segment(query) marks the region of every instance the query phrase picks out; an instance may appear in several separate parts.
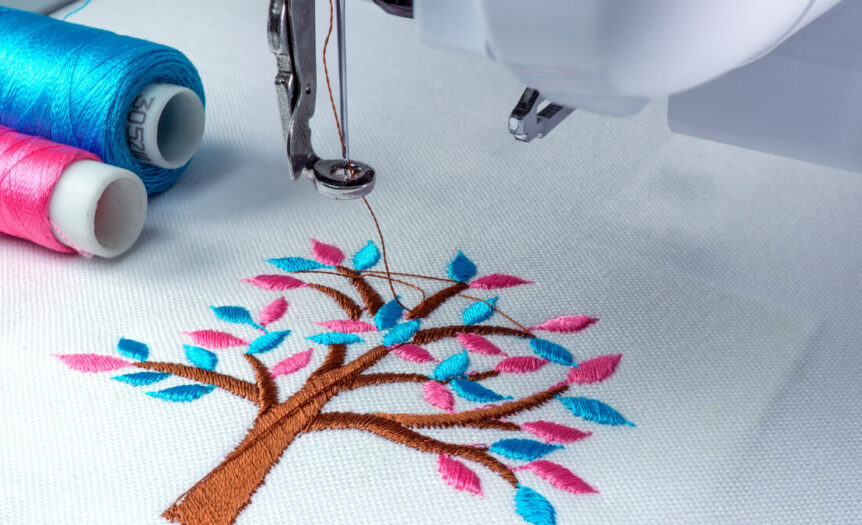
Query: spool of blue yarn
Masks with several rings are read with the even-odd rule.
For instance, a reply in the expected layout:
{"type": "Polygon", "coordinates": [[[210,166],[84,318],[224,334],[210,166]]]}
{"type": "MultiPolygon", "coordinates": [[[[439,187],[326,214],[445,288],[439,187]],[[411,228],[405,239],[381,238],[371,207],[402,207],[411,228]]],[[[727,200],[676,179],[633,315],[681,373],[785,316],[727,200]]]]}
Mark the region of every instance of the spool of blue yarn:
{"type": "Polygon", "coordinates": [[[102,30],[60,21],[37,14],[0,7],[0,124],[26,134],[38,136],[95,153],[106,163],[127,169],[139,175],[150,194],[161,192],[173,184],[188,164],[172,170],[143,162],[134,156],[127,139],[126,123],[133,101],[146,85],[158,83],[173,84],[191,89],[204,102],[204,92],[198,72],[185,55],[170,47],[102,30]]]}

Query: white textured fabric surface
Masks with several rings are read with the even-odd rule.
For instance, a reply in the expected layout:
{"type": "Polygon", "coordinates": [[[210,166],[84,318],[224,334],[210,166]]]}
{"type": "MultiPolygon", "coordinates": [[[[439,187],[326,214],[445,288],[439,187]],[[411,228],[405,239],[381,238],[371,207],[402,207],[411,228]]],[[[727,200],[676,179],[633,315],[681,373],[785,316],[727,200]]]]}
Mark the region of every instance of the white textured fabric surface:
{"type": "MultiPolygon", "coordinates": [[[[554,420],[597,431],[594,436],[551,455],[602,491],[599,496],[570,496],[524,472],[525,481],[555,503],[561,523],[855,522],[862,513],[857,495],[862,489],[859,340],[862,180],[856,175],[671,135],[666,128],[662,103],[627,121],[576,113],[547,138],[527,145],[513,142],[504,120],[522,87],[490,61],[421,47],[407,21],[385,16],[368,2],[349,4],[352,151],[380,172],[372,200],[382,221],[394,270],[442,275],[456,250],[465,250],[484,272],[513,273],[538,284],[501,293],[501,308],[527,323],[575,312],[603,319],[582,335],[555,337],[581,359],[622,351],[621,368],[608,382],[581,391],[611,404],[639,426],[604,428],[579,423],[557,405],[554,420]]],[[[64,257],[13,239],[0,239],[0,523],[162,523],[159,514],[237,444],[254,418],[254,406],[218,391],[189,405],[160,402],[108,376],[71,372],[52,356],[59,353],[111,353],[121,335],[148,342],[156,359],[182,361],[182,331],[228,327],[214,320],[208,305],[238,304],[255,311],[277,296],[238,281],[270,270],[266,258],[308,254],[312,235],[353,252],[375,235],[362,203],[324,201],[307,182],[289,183],[271,79],[275,68],[263,34],[267,2],[95,1],[74,20],[172,45],[184,51],[199,68],[208,94],[208,128],[203,147],[189,170],[174,188],[151,202],[149,223],[137,248],[117,262],[64,257]]],[[[513,489],[481,467],[485,499],[449,489],[436,473],[435,458],[355,431],[302,436],[272,472],[238,523],[521,523],[512,506],[513,489]]],[[[369,389],[338,400],[329,409],[426,410],[415,386],[369,389]]],[[[340,313],[315,293],[286,293],[292,310],[283,324],[305,336],[312,322],[340,313]]],[[[339,149],[325,91],[320,91],[313,131],[318,153],[334,155],[339,149]]],[[[497,378],[486,384],[504,393],[534,392],[538,379],[497,378]]],[[[502,433],[461,431],[464,442],[489,442],[502,433]]],[[[224,365],[245,375],[244,361],[222,350],[224,365]]],[[[310,346],[296,336],[279,355],[310,346]]],[[[288,390],[300,377],[279,383],[288,390]]],[[[452,305],[440,317],[458,314],[452,305]]]]}

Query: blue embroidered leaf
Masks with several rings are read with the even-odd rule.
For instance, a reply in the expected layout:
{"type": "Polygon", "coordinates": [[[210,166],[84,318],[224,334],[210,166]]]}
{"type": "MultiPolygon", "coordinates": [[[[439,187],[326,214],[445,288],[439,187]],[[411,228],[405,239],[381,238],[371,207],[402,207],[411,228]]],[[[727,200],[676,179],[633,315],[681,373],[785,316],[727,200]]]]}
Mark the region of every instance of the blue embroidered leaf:
{"type": "Polygon", "coordinates": [[[466,282],[473,278],[476,274],[477,268],[475,264],[461,252],[459,251],[457,255],[450,263],[448,267],[448,271],[450,278],[457,281],[466,282]]]}
{"type": "Polygon", "coordinates": [[[618,412],[606,404],[594,399],[582,397],[565,397],[557,396],[564,406],[568,409],[577,417],[600,424],[613,426],[622,425],[635,426],[632,422],[628,421],[618,412]]]}
{"type": "Polygon", "coordinates": [[[212,385],[184,385],[168,388],[163,390],[146,392],[146,394],[155,398],[173,402],[188,402],[196,400],[209,393],[216,387],[212,385]]]}
{"type": "Polygon", "coordinates": [[[495,307],[499,297],[494,297],[483,302],[481,301],[475,303],[464,310],[462,314],[462,318],[465,324],[470,325],[481,323],[490,318],[494,313],[493,305],[495,307]]]}
{"type": "Polygon", "coordinates": [[[516,512],[523,517],[525,521],[534,525],[556,525],[556,516],[555,509],[547,499],[537,492],[525,486],[519,485],[515,496],[516,512]]]}
{"type": "Polygon", "coordinates": [[[296,257],[288,257],[282,258],[270,259],[268,262],[287,272],[293,272],[313,270],[324,268],[332,268],[328,266],[316,261],[308,259],[296,257]]]}
{"type": "Polygon", "coordinates": [[[274,349],[280,345],[283,341],[291,332],[290,330],[283,330],[281,331],[274,331],[263,335],[254,340],[249,346],[248,354],[255,354],[267,352],[274,349]]]}
{"type": "Polygon", "coordinates": [[[129,384],[133,386],[145,386],[164,380],[172,374],[159,372],[140,372],[138,373],[133,373],[115,376],[112,379],[129,384]]]}
{"type": "Polygon", "coordinates": [[[537,355],[552,362],[567,366],[577,366],[574,362],[572,354],[563,347],[547,340],[538,338],[535,338],[530,341],[530,346],[537,355]]]}
{"type": "Polygon", "coordinates": [[[366,270],[375,266],[379,261],[381,257],[381,253],[372,241],[368,241],[366,245],[353,256],[353,265],[356,270],[366,270]]]}
{"type": "Polygon", "coordinates": [[[403,307],[399,304],[397,300],[393,299],[382,306],[377,312],[374,318],[375,324],[378,330],[383,331],[395,326],[400,319],[403,313],[403,307]]]}
{"type": "Polygon", "coordinates": [[[146,361],[148,357],[149,351],[148,346],[145,344],[131,339],[121,338],[118,343],[117,348],[118,352],[122,355],[139,361],[146,361]]]}
{"type": "Polygon", "coordinates": [[[565,448],[560,445],[553,445],[527,439],[511,438],[509,439],[504,439],[494,442],[489,449],[490,451],[504,456],[511,459],[526,461],[532,461],[542,457],[558,449],[565,448]]]}
{"type": "Polygon", "coordinates": [[[444,381],[464,375],[469,365],[469,361],[468,352],[465,350],[444,360],[437,365],[432,376],[436,381],[444,381]]]}
{"type": "Polygon", "coordinates": [[[259,324],[255,323],[249,311],[245,308],[237,306],[221,306],[219,307],[211,307],[216,317],[223,321],[240,324],[247,324],[255,327],[259,327],[259,324]]]}
{"type": "Polygon", "coordinates": [[[307,339],[322,345],[345,344],[351,344],[364,342],[361,338],[355,334],[336,332],[329,332],[307,337],[307,339]]]}
{"type": "Polygon", "coordinates": [[[503,396],[483,386],[476,382],[465,379],[453,379],[449,383],[453,390],[461,397],[470,401],[488,403],[495,402],[507,399],[512,399],[512,396],[503,396]]]}
{"type": "Polygon", "coordinates": [[[214,370],[218,362],[216,354],[203,348],[189,345],[184,345],[186,358],[194,365],[205,370],[214,370]]]}
{"type": "Polygon", "coordinates": [[[413,337],[415,333],[419,330],[420,324],[420,319],[410,321],[398,324],[390,329],[384,336],[383,340],[383,344],[389,347],[403,343],[409,342],[413,337]]]}

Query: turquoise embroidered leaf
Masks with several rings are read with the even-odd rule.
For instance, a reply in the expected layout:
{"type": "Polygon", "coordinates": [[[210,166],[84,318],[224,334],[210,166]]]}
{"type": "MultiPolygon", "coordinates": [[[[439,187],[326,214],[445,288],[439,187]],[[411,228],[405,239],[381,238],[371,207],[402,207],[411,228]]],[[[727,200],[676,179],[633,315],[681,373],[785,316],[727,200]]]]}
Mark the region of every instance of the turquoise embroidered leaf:
{"type": "Polygon", "coordinates": [[[401,318],[403,313],[403,308],[395,298],[393,300],[386,303],[378,310],[374,318],[375,324],[378,330],[383,331],[395,326],[401,318]]]}
{"type": "Polygon", "coordinates": [[[537,492],[525,486],[519,485],[515,497],[516,511],[525,521],[534,525],[556,525],[556,516],[555,509],[547,499],[537,492]]]}
{"type": "Polygon", "coordinates": [[[549,444],[527,439],[511,438],[509,439],[504,439],[494,442],[489,449],[490,451],[504,456],[510,459],[526,461],[532,461],[542,457],[558,449],[562,449],[562,446],[549,444]]]}
{"type": "Polygon", "coordinates": [[[530,341],[530,345],[535,354],[543,358],[556,363],[567,366],[577,366],[574,362],[572,354],[563,347],[547,340],[538,338],[535,338],[530,341]]]}
{"type": "Polygon", "coordinates": [[[476,274],[477,268],[475,264],[461,252],[459,251],[457,255],[450,263],[448,267],[448,271],[450,278],[457,281],[466,282],[473,278],[476,274]]]}
{"type": "Polygon", "coordinates": [[[462,318],[465,324],[472,325],[483,322],[490,318],[494,313],[492,306],[495,307],[499,297],[494,297],[485,301],[478,301],[464,310],[462,314],[462,318]]]}
{"type": "Polygon", "coordinates": [[[469,361],[468,352],[465,350],[444,360],[437,365],[432,376],[436,381],[444,381],[464,375],[469,365],[469,361]]]}
{"type": "Polygon", "coordinates": [[[122,355],[139,361],[146,361],[148,357],[149,351],[148,346],[145,344],[131,339],[121,338],[118,343],[117,348],[118,352],[122,355]]]}
{"type": "Polygon", "coordinates": [[[112,379],[129,384],[133,386],[146,386],[164,380],[172,374],[159,372],[140,372],[138,373],[133,373],[115,376],[112,379]]]}
{"type": "Polygon", "coordinates": [[[583,397],[567,397],[557,396],[564,406],[571,411],[574,416],[600,424],[613,426],[622,425],[635,426],[632,422],[628,421],[618,412],[608,405],[597,400],[583,397]]]}
{"type": "Polygon", "coordinates": [[[376,246],[373,241],[369,241],[366,245],[353,256],[353,267],[357,270],[366,270],[375,266],[379,261],[381,257],[381,253],[376,246]]]}
{"type": "Polygon", "coordinates": [[[345,344],[351,344],[364,342],[361,338],[355,334],[336,332],[329,332],[307,337],[307,339],[322,345],[345,344]]]}
{"type": "Polygon", "coordinates": [[[152,391],[145,393],[149,396],[171,402],[190,402],[200,398],[216,388],[212,385],[182,385],[157,391],[152,391]]]}
{"type": "Polygon", "coordinates": [[[449,384],[455,392],[457,394],[464,399],[475,402],[490,403],[512,398],[512,396],[503,396],[483,386],[476,382],[465,379],[452,379],[449,384]]]}
{"type": "Polygon", "coordinates": [[[283,341],[291,332],[290,330],[284,330],[282,331],[274,331],[263,335],[254,340],[249,346],[248,354],[255,354],[267,352],[274,349],[280,345],[283,341]]]}
{"type": "Polygon", "coordinates": [[[260,326],[256,323],[255,323],[249,311],[245,308],[237,306],[221,306],[219,307],[211,307],[216,317],[221,320],[232,323],[250,325],[256,327],[260,326]]]}
{"type": "Polygon", "coordinates": [[[331,268],[331,266],[327,266],[317,261],[296,257],[287,257],[285,258],[280,258],[270,259],[268,262],[287,272],[293,272],[313,270],[324,268],[331,268]]]}
{"type": "Polygon", "coordinates": [[[410,321],[398,324],[390,329],[384,336],[383,340],[383,344],[388,347],[394,346],[403,343],[408,343],[419,329],[420,325],[420,319],[410,321]]]}
{"type": "Polygon", "coordinates": [[[215,353],[200,347],[189,345],[184,345],[186,358],[194,365],[205,370],[214,370],[218,362],[218,359],[215,353]]]}

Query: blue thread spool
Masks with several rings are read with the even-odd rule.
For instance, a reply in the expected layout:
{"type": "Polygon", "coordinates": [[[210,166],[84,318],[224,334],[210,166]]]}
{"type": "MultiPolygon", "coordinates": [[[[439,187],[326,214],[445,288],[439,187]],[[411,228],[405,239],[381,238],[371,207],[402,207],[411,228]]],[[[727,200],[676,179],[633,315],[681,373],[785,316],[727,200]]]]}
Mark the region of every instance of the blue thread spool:
{"type": "Polygon", "coordinates": [[[101,30],[61,21],[33,13],[0,7],[0,123],[26,134],[34,135],[89,151],[99,156],[104,162],[130,170],[140,176],[150,194],[161,192],[173,184],[185,168],[198,145],[203,131],[203,87],[197,70],[181,52],[166,46],[101,30]],[[160,147],[172,157],[156,166],[147,154],[143,137],[132,133],[135,119],[140,120],[140,110],[148,109],[147,100],[138,99],[140,93],[166,85],[184,87],[161,102],[163,111],[148,123],[150,148],[160,147]],[[185,118],[194,107],[196,102],[199,107],[199,117],[194,123],[185,118]],[[184,142],[175,142],[179,135],[184,142]]]}

